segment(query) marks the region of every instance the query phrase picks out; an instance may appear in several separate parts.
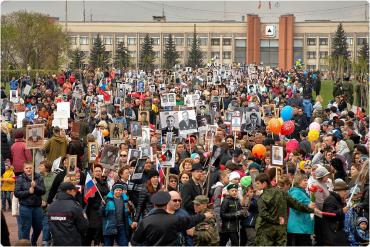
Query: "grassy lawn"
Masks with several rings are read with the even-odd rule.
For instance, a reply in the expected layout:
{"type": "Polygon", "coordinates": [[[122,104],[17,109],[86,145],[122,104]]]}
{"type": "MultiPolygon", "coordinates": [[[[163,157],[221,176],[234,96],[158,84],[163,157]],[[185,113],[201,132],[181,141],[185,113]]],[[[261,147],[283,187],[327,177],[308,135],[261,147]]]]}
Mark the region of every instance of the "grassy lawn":
{"type": "Polygon", "coordinates": [[[333,85],[334,81],[330,80],[322,80],[321,85],[321,90],[320,92],[324,102],[323,101],[323,106],[325,109],[327,105],[330,100],[333,99],[332,92],[333,94],[333,85]]]}

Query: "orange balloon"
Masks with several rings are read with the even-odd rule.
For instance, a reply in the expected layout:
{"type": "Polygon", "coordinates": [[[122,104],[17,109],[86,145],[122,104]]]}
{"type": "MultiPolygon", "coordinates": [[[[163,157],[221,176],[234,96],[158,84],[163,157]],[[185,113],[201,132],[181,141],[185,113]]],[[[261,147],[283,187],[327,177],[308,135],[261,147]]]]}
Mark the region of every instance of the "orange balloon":
{"type": "Polygon", "coordinates": [[[260,144],[256,144],[252,149],[252,153],[254,157],[260,158],[264,157],[264,156],[266,152],[266,147],[264,145],[260,144]]]}
{"type": "Polygon", "coordinates": [[[105,130],[102,130],[102,135],[105,137],[109,135],[109,131],[107,129],[103,129],[105,130]]]}
{"type": "Polygon", "coordinates": [[[281,130],[282,125],[278,118],[273,118],[268,122],[268,126],[270,131],[275,134],[279,134],[281,130]]]}

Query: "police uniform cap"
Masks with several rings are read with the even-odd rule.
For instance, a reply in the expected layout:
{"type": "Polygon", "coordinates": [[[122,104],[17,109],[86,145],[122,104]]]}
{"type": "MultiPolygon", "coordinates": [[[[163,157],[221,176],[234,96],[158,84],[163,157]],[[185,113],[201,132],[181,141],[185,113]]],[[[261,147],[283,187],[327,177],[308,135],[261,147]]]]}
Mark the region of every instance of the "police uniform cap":
{"type": "Polygon", "coordinates": [[[192,172],[198,170],[204,171],[202,170],[204,170],[202,164],[198,163],[196,163],[192,165],[191,173],[192,172]]]}
{"type": "Polygon", "coordinates": [[[156,193],[151,197],[151,202],[155,205],[166,205],[171,199],[171,197],[169,193],[165,191],[160,191],[156,193]]]}
{"type": "Polygon", "coordinates": [[[61,191],[74,190],[72,189],[77,190],[77,188],[73,183],[69,182],[65,182],[61,183],[59,188],[60,188],[61,191]]]}

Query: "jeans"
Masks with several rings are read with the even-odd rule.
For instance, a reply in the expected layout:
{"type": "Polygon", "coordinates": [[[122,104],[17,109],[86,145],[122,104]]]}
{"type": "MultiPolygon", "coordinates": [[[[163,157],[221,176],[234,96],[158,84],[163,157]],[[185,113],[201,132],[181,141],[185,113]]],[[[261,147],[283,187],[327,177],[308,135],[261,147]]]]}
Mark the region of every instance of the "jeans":
{"type": "Polygon", "coordinates": [[[42,229],[43,212],[41,207],[32,207],[28,206],[20,205],[20,214],[21,222],[22,238],[30,240],[30,231],[32,226],[33,231],[31,239],[31,243],[34,247],[37,243],[37,241],[42,229]]]}
{"type": "Polygon", "coordinates": [[[18,229],[18,240],[24,239],[22,237],[22,227],[21,218],[18,214],[16,217],[16,218],[18,229]]]}
{"type": "Polygon", "coordinates": [[[12,206],[12,204],[11,191],[2,191],[1,194],[2,192],[1,198],[2,196],[2,207],[3,211],[6,211],[6,201],[8,201],[8,205],[10,210],[12,206]]]}
{"type": "Polygon", "coordinates": [[[117,226],[117,234],[113,235],[104,235],[104,246],[113,246],[114,244],[115,239],[117,244],[119,246],[128,246],[128,239],[126,234],[125,225],[119,225],[121,226],[117,226]]]}
{"type": "Polygon", "coordinates": [[[50,241],[51,239],[51,235],[49,225],[47,211],[43,211],[42,228],[42,241],[50,241]]]}

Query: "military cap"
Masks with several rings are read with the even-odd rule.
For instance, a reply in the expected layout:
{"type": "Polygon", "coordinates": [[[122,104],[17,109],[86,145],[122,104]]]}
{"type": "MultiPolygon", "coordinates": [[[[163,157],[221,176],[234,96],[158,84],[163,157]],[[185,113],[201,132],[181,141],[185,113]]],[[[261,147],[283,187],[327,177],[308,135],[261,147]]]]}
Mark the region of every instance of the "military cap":
{"type": "Polygon", "coordinates": [[[156,193],[151,197],[151,202],[155,205],[166,205],[171,199],[171,197],[169,193],[165,191],[160,191],[156,193]]]}
{"type": "Polygon", "coordinates": [[[209,202],[209,200],[207,196],[203,195],[198,195],[198,197],[197,195],[193,201],[194,204],[208,204],[209,202]]]}
{"type": "Polygon", "coordinates": [[[226,188],[228,189],[226,190],[234,189],[238,189],[238,184],[229,184],[226,188]]]}

